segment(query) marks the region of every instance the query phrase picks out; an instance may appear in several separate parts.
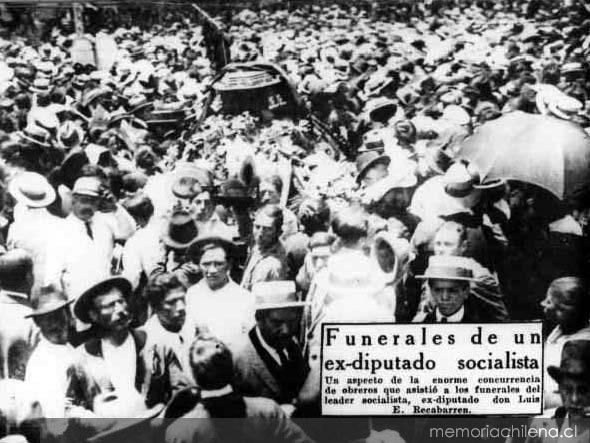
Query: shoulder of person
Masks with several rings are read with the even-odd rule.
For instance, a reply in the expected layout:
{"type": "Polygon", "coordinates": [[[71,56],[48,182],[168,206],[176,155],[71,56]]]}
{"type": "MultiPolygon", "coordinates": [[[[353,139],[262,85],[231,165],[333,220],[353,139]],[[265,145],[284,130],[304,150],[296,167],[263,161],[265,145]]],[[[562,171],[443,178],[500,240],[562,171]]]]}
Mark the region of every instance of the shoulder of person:
{"type": "Polygon", "coordinates": [[[284,414],[279,405],[273,400],[268,398],[260,397],[244,397],[244,401],[246,405],[246,412],[248,417],[267,417],[278,418],[285,415],[284,414]]]}

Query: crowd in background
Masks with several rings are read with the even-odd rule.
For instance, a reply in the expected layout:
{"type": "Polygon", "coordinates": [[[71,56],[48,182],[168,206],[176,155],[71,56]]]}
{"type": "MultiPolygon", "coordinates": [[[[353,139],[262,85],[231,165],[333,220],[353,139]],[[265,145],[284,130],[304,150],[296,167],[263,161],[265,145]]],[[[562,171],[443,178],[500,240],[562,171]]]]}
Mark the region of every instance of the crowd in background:
{"type": "MultiPolygon", "coordinates": [[[[273,5],[269,8],[226,11],[219,17],[203,19],[191,6],[135,14],[111,8],[85,10],[86,34],[75,31],[73,12],[63,10],[49,20],[36,24],[4,9],[0,46],[0,331],[0,408],[11,424],[4,431],[34,441],[36,437],[24,424],[44,418],[69,417],[69,432],[91,438],[109,438],[122,430],[111,422],[84,426],[85,420],[109,417],[272,417],[273,425],[252,421],[238,431],[179,420],[166,427],[161,438],[173,442],[259,438],[270,433],[282,441],[346,439],[287,419],[320,416],[320,346],[322,324],[332,322],[476,323],[542,320],[545,332],[544,404],[547,414],[575,420],[590,406],[590,295],[587,288],[590,173],[568,159],[568,145],[590,150],[587,133],[590,127],[590,6],[583,1],[547,2],[532,0],[495,2],[443,1],[363,5],[273,5]],[[523,136],[538,143],[538,156],[514,168],[546,171],[544,161],[559,172],[528,181],[515,176],[493,176],[465,152],[469,141],[493,127],[497,132],[476,152],[493,154],[495,134],[521,130],[528,117],[540,123],[523,136]],[[573,137],[571,144],[535,136],[543,125],[552,125],[573,137]]],[[[62,428],[44,430],[53,436],[70,435],[62,428]]],[[[413,441],[405,429],[394,437],[413,441]]]]}

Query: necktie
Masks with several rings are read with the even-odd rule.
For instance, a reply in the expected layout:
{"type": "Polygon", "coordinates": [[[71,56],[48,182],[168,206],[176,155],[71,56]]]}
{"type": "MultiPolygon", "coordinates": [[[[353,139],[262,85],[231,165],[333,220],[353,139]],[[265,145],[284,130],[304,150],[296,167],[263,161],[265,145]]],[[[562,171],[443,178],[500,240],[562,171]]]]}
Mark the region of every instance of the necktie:
{"type": "Polygon", "coordinates": [[[288,366],[290,363],[290,361],[288,357],[287,356],[286,349],[284,348],[282,349],[278,349],[277,352],[279,356],[281,366],[284,367],[288,366]]]}
{"type": "Polygon", "coordinates": [[[448,321],[447,317],[442,317],[440,321],[442,323],[448,323],[448,321]]]}
{"type": "Polygon", "coordinates": [[[91,239],[93,239],[93,235],[92,230],[90,224],[90,222],[85,222],[86,231],[88,235],[91,239]]]}

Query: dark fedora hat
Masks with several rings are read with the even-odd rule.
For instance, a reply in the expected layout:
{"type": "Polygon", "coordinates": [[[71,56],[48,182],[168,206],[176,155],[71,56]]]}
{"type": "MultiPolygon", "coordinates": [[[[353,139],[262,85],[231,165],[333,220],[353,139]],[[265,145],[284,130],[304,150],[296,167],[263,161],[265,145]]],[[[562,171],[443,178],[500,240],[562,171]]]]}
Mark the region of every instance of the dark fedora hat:
{"type": "Polygon", "coordinates": [[[198,229],[195,222],[189,213],[183,210],[179,210],[174,212],[165,226],[162,235],[163,242],[169,247],[175,249],[187,249],[193,241],[198,235],[198,229]]]}
{"type": "Polygon", "coordinates": [[[106,293],[115,288],[119,289],[127,299],[132,293],[132,286],[130,281],[123,277],[110,277],[92,286],[79,296],[74,305],[74,313],[77,318],[83,322],[88,323],[92,323],[88,313],[93,300],[97,297],[106,293]]]}
{"type": "Polygon", "coordinates": [[[552,365],[548,367],[548,374],[558,382],[565,376],[588,379],[590,376],[590,340],[572,340],[565,343],[562,350],[561,361],[559,367],[552,365]]]}
{"type": "Polygon", "coordinates": [[[389,156],[385,155],[381,155],[374,151],[369,151],[363,153],[357,157],[356,164],[358,173],[357,178],[357,183],[361,181],[370,168],[378,164],[383,164],[387,166],[390,164],[391,160],[389,156]]]}
{"type": "Polygon", "coordinates": [[[225,181],[221,186],[221,193],[213,197],[213,200],[217,203],[219,203],[225,206],[235,206],[246,207],[251,206],[256,202],[249,194],[248,188],[241,180],[234,178],[225,181]]]}
{"type": "Polygon", "coordinates": [[[26,318],[35,317],[54,312],[67,306],[72,303],[74,299],[69,300],[65,294],[56,287],[52,285],[48,285],[41,288],[33,293],[31,302],[33,311],[24,317],[26,318]]]}

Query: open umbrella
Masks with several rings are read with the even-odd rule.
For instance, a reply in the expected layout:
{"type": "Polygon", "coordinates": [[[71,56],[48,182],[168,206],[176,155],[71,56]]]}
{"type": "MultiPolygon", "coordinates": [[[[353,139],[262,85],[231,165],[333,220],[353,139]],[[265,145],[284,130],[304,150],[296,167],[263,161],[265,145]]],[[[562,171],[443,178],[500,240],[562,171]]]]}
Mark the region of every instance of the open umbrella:
{"type": "Polygon", "coordinates": [[[590,184],[590,139],[579,126],[571,122],[544,115],[537,115],[516,111],[489,122],[477,129],[475,133],[464,142],[458,156],[467,160],[477,167],[482,181],[497,179],[516,180],[537,185],[549,191],[560,199],[579,196],[590,184]]]}

